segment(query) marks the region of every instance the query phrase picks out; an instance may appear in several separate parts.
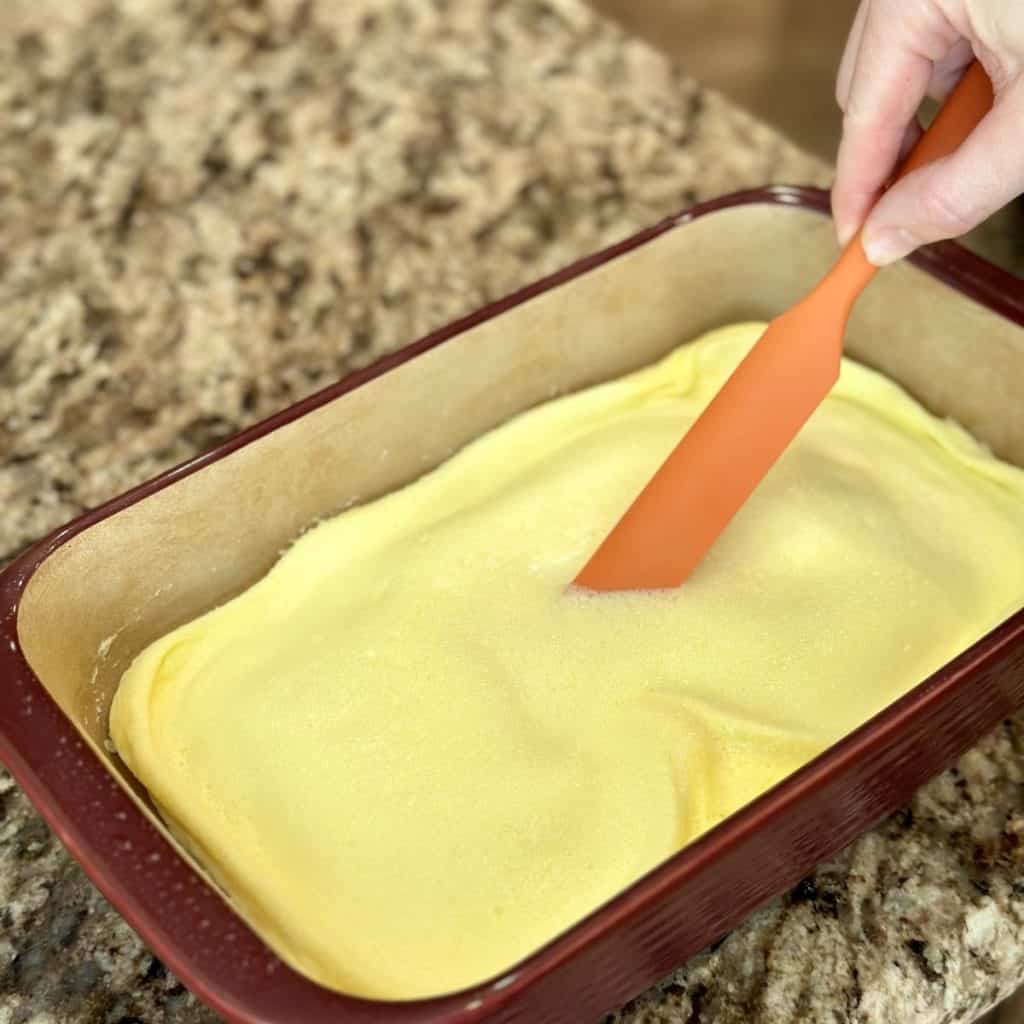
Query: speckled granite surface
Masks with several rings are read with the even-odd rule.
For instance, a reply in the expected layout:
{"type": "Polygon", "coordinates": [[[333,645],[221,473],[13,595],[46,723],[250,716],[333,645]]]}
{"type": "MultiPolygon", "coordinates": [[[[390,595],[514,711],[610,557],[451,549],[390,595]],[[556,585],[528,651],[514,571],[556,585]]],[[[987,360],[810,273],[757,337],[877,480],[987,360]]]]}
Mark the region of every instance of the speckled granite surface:
{"type": "MultiPolygon", "coordinates": [[[[4,0],[0,7],[0,557],[6,559],[47,529],[421,333],[700,198],[770,181],[825,183],[828,170],[594,17],[574,0],[262,0],[4,0]]],[[[894,818],[613,1019],[624,1024],[775,1024],[779,1022],[967,1022],[1024,978],[1024,721],[1007,723],[894,818]]],[[[0,769],[0,1022],[199,1024],[213,1020],[149,954],[88,883],[0,769]]]]}

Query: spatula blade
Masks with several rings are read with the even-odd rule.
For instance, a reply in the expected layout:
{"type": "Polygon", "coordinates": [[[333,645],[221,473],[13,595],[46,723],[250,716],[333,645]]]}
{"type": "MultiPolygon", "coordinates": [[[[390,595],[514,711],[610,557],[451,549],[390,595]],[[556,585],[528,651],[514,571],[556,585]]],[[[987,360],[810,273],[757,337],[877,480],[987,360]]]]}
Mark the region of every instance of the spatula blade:
{"type": "Polygon", "coordinates": [[[844,322],[820,314],[814,293],[771,323],[577,577],[576,586],[597,591],[628,589],[658,590],[678,587],[689,575],[829,392],[839,376],[844,322]]]}

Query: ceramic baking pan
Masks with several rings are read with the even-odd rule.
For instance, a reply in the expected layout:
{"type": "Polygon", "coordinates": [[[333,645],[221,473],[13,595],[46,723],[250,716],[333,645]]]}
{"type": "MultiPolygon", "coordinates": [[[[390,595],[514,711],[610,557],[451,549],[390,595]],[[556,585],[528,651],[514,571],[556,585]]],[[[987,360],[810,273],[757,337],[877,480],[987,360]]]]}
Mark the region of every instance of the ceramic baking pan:
{"type": "MultiPolygon", "coordinates": [[[[106,896],[177,975],[218,1012],[235,1022],[560,1022],[596,1020],[690,957],[896,807],[1005,715],[1024,703],[1024,612],[1015,616],[871,721],[502,976],[471,990],[427,1001],[390,1003],[353,999],[317,986],[278,959],[167,834],[140,791],[105,746],[107,713],[117,680],[134,655],[158,636],[242,591],[270,568],[281,550],[314,520],[395,489],[430,469],[467,442],[526,408],[648,364],[679,344],[723,323],[771,317],[794,302],[828,265],[835,251],[823,193],[776,189],[733,196],[691,210],[432,335],[73,522],[27,552],[0,577],[0,755],[53,829],[106,896]]],[[[956,418],[1003,457],[1024,465],[1024,405],[1014,393],[1024,378],[1024,307],[1020,283],[954,245],[943,245],[880,275],[858,305],[848,333],[848,353],[895,378],[935,412],[956,418]]]]}

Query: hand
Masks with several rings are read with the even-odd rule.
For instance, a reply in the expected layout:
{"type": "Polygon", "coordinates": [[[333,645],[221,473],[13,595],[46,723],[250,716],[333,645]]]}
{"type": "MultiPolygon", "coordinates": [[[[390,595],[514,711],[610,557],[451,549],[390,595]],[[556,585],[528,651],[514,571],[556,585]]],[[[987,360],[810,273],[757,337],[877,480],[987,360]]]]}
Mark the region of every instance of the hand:
{"type": "Polygon", "coordinates": [[[964,234],[1024,191],[1024,1],[1010,0],[861,0],[838,73],[837,98],[845,117],[831,201],[840,243],[845,244],[863,223],[863,242],[868,258],[877,265],[888,264],[927,243],[964,234]],[[942,102],[973,58],[978,57],[993,83],[996,98],[994,108],[955,153],[919,169],[896,184],[871,207],[899,161],[922,134],[915,114],[926,95],[942,102]]]}

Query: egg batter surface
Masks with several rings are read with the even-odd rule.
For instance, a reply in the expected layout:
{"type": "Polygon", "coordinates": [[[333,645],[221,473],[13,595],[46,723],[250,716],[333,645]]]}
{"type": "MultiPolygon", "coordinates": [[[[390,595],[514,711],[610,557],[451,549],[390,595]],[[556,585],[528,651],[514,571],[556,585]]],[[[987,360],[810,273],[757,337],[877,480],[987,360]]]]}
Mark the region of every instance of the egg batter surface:
{"type": "Polygon", "coordinates": [[[847,361],[837,387],[687,584],[674,593],[599,596],[566,592],[566,585],[762,330],[753,323],[717,331],[642,372],[532,410],[471,445],[418,483],[311,529],[250,591],[150,645],[126,673],[112,708],[111,730],[117,749],[183,838],[272,947],[322,984],[363,996],[402,1000],[445,993],[501,973],[901,696],[1024,603],[1024,473],[995,460],[957,426],[934,419],[887,379],[847,361]]]}

